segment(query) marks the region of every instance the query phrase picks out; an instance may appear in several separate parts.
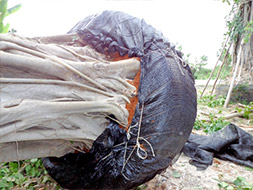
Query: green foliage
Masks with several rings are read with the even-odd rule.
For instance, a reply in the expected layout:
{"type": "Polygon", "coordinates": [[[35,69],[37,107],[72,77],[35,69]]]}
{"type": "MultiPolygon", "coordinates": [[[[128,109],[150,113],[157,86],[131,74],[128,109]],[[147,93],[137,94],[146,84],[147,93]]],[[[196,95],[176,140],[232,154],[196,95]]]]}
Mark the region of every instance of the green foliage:
{"type": "MultiPolygon", "coordinates": [[[[199,59],[195,58],[195,62],[191,62],[191,55],[190,53],[186,54],[183,53],[183,58],[190,67],[194,78],[197,79],[206,79],[209,75],[211,73],[211,69],[208,69],[204,67],[208,64],[208,57],[206,55],[202,55],[199,59]]],[[[183,48],[182,45],[178,45],[177,43],[177,49],[183,52],[183,48]]]]}
{"type": "Polygon", "coordinates": [[[253,22],[252,20],[245,24],[244,22],[243,24],[243,16],[241,12],[240,8],[239,8],[242,2],[241,0],[225,0],[221,0],[224,2],[222,3],[227,2],[230,6],[231,2],[232,1],[233,3],[233,5],[229,14],[227,17],[226,24],[228,31],[225,35],[227,35],[231,36],[232,41],[236,41],[240,35],[241,36],[244,35],[243,42],[246,43],[248,42],[253,32],[253,22]]]}
{"type": "Polygon", "coordinates": [[[250,102],[250,105],[246,105],[244,109],[244,112],[243,117],[247,119],[250,119],[250,114],[252,113],[253,109],[253,102],[250,102]]]}
{"type": "Polygon", "coordinates": [[[232,12],[234,15],[232,19],[231,20],[227,20],[228,33],[226,33],[230,36],[232,40],[236,41],[238,36],[242,35],[244,33],[244,29],[243,22],[240,11],[239,11],[235,13],[233,9],[232,12]]]}
{"type": "Polygon", "coordinates": [[[253,168],[249,167],[246,166],[245,169],[249,171],[253,171],[253,168]]]}
{"type": "MultiPolygon", "coordinates": [[[[223,128],[231,122],[226,121],[224,117],[216,117],[214,114],[210,113],[209,114],[208,119],[205,120],[205,119],[200,120],[199,118],[196,119],[194,125],[194,129],[199,130],[201,129],[208,134],[212,134],[212,133],[217,131],[223,128]]],[[[215,95],[206,95],[201,98],[198,98],[198,104],[206,105],[213,108],[216,107],[223,106],[225,102],[225,97],[221,97],[217,98],[216,97],[215,95]]],[[[253,106],[253,102],[248,103],[244,108],[238,107],[237,106],[236,111],[239,113],[243,112],[243,117],[247,119],[251,119],[252,117],[253,106]]],[[[218,112],[221,113],[221,111],[218,112]]]]}
{"type": "Polygon", "coordinates": [[[198,69],[198,71],[194,72],[194,78],[197,80],[203,80],[208,79],[209,76],[211,72],[211,69],[205,68],[200,68],[202,69],[198,69]]]}
{"type": "MultiPolygon", "coordinates": [[[[187,54],[183,54],[183,58],[190,67],[194,78],[197,80],[203,80],[208,79],[211,73],[212,69],[206,68],[206,67],[208,63],[208,57],[205,55],[203,55],[199,58],[195,58],[195,60],[193,63],[191,60],[191,54],[189,53],[187,54]]],[[[226,64],[227,65],[225,69],[223,67],[220,79],[224,79],[230,74],[231,68],[232,56],[229,54],[227,59],[226,64]]],[[[218,65],[215,70],[211,79],[215,79],[219,70],[220,66],[221,65],[218,65]]],[[[183,48],[182,45],[178,45],[177,43],[177,49],[183,52],[183,48]]],[[[225,52],[222,53],[224,54],[221,58],[221,62],[224,59],[225,55],[225,52]]]]}
{"type": "MultiPolygon", "coordinates": [[[[204,119],[201,120],[197,118],[195,121],[194,125],[194,129],[198,130],[200,129],[204,129],[203,131],[207,133],[207,134],[211,134],[223,128],[231,122],[226,121],[224,117],[216,117],[214,114],[210,113],[209,114],[208,119],[204,120],[204,119]]],[[[198,98],[198,104],[205,105],[212,108],[216,107],[223,106],[225,102],[225,97],[221,97],[217,98],[216,97],[215,95],[206,95],[201,98],[198,98]]],[[[252,115],[253,107],[253,102],[248,103],[250,104],[245,105],[245,107],[243,108],[239,107],[235,108],[238,113],[244,112],[243,113],[243,117],[247,119],[251,119],[253,114],[252,115]]],[[[221,111],[218,112],[221,113],[221,111]]]]}
{"type": "Polygon", "coordinates": [[[209,106],[207,107],[211,107],[213,108],[219,106],[223,106],[225,102],[225,98],[223,97],[216,98],[216,95],[207,95],[203,96],[204,97],[198,99],[198,103],[200,103],[209,106]]]}
{"type": "MultiPolygon", "coordinates": [[[[197,80],[204,80],[208,79],[210,75],[212,70],[207,68],[204,68],[204,67],[198,70],[198,72],[196,72],[194,66],[191,66],[191,68],[193,72],[194,78],[197,80]]],[[[224,79],[228,76],[230,75],[231,66],[228,66],[226,69],[222,69],[222,73],[220,78],[219,76],[219,79],[224,79]]],[[[218,65],[215,69],[213,74],[211,78],[212,80],[216,79],[217,74],[220,67],[220,65],[218,65]]]]}
{"type": "Polygon", "coordinates": [[[225,3],[225,2],[229,4],[230,6],[233,1],[235,4],[239,4],[240,0],[222,0],[223,3],[225,3]]]}
{"type": "MultiPolygon", "coordinates": [[[[187,54],[184,58],[189,65],[190,65],[192,72],[193,75],[196,80],[204,80],[208,79],[211,73],[212,69],[207,68],[205,67],[207,64],[207,60],[205,60],[205,57],[208,58],[205,56],[202,56],[199,61],[197,58],[195,63],[189,63],[188,59],[189,61],[190,54],[187,54]]],[[[228,61],[227,66],[228,64],[227,68],[222,70],[222,74],[220,78],[221,79],[225,79],[230,73],[231,68],[230,64],[231,62],[231,58],[229,58],[228,61]]],[[[213,74],[211,78],[211,79],[215,79],[219,70],[220,66],[219,64],[215,69],[213,74]]]]}
{"type": "Polygon", "coordinates": [[[224,180],[220,179],[218,185],[221,189],[226,190],[253,190],[253,183],[249,183],[244,177],[238,176],[236,179],[231,182],[227,182],[227,181],[225,182],[224,180]]]}
{"type": "Polygon", "coordinates": [[[214,114],[210,113],[209,117],[210,121],[196,119],[194,125],[194,129],[198,130],[202,128],[205,133],[210,134],[211,134],[215,132],[220,130],[230,123],[230,122],[227,121],[226,122],[224,117],[220,117],[216,118],[214,114]]]}
{"type": "Polygon", "coordinates": [[[4,24],[4,19],[11,14],[15,13],[17,11],[21,8],[21,4],[19,4],[8,9],[8,0],[0,0],[0,33],[8,33],[10,25],[8,24],[10,23],[4,24]]]}
{"type": "Polygon", "coordinates": [[[244,108],[236,108],[237,112],[239,113],[243,112],[243,117],[247,119],[250,119],[251,114],[253,110],[253,102],[250,102],[247,106],[246,104],[244,108]]]}
{"type": "MultiPolygon", "coordinates": [[[[195,59],[195,63],[190,63],[190,64],[194,78],[197,79],[201,79],[203,78],[211,72],[211,70],[206,68],[204,68],[207,64],[208,59],[207,56],[204,55],[199,58],[201,59],[195,59]]],[[[189,60],[190,53],[189,55],[188,53],[188,57],[187,60],[189,60]]]]}
{"type": "Polygon", "coordinates": [[[226,118],[222,117],[215,118],[215,115],[211,113],[208,114],[210,114],[209,117],[211,121],[209,125],[205,128],[204,132],[209,133],[207,134],[212,134],[214,132],[218,131],[223,128],[231,122],[225,121],[225,119],[226,118]]]}
{"type": "MultiPolygon", "coordinates": [[[[219,49],[218,53],[217,51],[217,57],[220,56],[220,60],[219,61],[223,63],[224,62],[223,68],[222,69],[221,74],[219,78],[225,79],[230,73],[231,75],[232,66],[231,68],[232,59],[232,55],[229,51],[230,48],[228,47],[229,45],[228,43],[225,47],[225,48],[222,52],[222,49],[219,49]]],[[[218,69],[217,67],[214,72],[214,76],[217,76],[218,71],[220,67],[220,65],[218,65],[218,69]]],[[[222,45],[223,48],[224,44],[224,42],[222,45]]]]}
{"type": "Polygon", "coordinates": [[[253,20],[251,20],[244,29],[245,34],[244,43],[247,43],[249,40],[253,32],[253,20]]]}
{"type": "MultiPolygon", "coordinates": [[[[204,132],[208,133],[206,134],[211,134],[223,128],[231,122],[225,121],[225,117],[215,117],[215,115],[211,113],[209,113],[208,120],[201,120],[197,118],[195,121],[194,128],[194,129],[198,130],[200,129],[204,129],[204,132]]],[[[198,98],[198,104],[207,105],[208,107],[212,107],[212,108],[220,106],[223,106],[225,102],[225,98],[223,97],[216,98],[216,95],[206,95],[201,98],[198,98]]],[[[218,112],[221,113],[221,112],[222,111],[218,112]]]]}
{"type": "Polygon", "coordinates": [[[141,185],[134,189],[137,190],[146,190],[148,188],[146,184],[143,184],[141,185]]]}
{"type": "MultiPolygon", "coordinates": [[[[227,63],[225,69],[223,66],[220,77],[218,78],[221,79],[226,79],[231,73],[231,64],[230,64],[232,60],[231,58],[230,61],[227,63]]],[[[218,73],[220,66],[219,64],[215,69],[213,75],[211,79],[215,79],[218,73]]]]}
{"type": "Polygon", "coordinates": [[[197,58],[196,61],[195,65],[196,65],[198,69],[200,69],[207,65],[208,57],[204,55],[202,56],[201,56],[199,60],[197,58]]]}
{"type": "Polygon", "coordinates": [[[225,2],[229,4],[230,6],[230,1],[228,0],[222,0],[223,3],[225,3],[225,2]]]}
{"type": "Polygon", "coordinates": [[[52,184],[52,180],[45,169],[44,168],[41,159],[34,158],[36,159],[34,159],[17,162],[12,162],[4,163],[0,164],[0,189],[4,190],[11,189],[15,187],[21,188],[24,189],[36,189],[36,187],[43,187],[47,185],[49,188],[49,186],[53,188],[50,189],[59,189],[59,186],[53,183],[52,184]]]}

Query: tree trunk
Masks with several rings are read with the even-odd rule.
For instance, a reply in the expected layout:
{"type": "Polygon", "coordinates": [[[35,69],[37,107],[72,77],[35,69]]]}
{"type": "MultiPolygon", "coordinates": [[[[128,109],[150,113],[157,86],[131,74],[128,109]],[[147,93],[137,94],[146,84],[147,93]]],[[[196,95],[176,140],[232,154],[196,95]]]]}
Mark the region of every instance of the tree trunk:
{"type": "MultiPolygon", "coordinates": [[[[243,39],[244,41],[245,36],[248,35],[246,31],[246,35],[242,34],[238,36],[236,40],[233,45],[233,67],[235,67],[238,57],[240,60],[240,64],[242,65],[241,78],[241,82],[245,83],[246,82],[251,82],[253,79],[253,36],[252,34],[246,43],[245,41],[244,47],[240,56],[238,56],[239,51],[240,47],[240,43],[243,39]]],[[[238,9],[242,12],[240,13],[243,23],[244,27],[248,25],[253,19],[253,1],[242,0],[241,5],[238,9]]],[[[240,81],[236,81],[237,84],[240,81]]],[[[239,75],[238,78],[240,78],[239,75]]]]}

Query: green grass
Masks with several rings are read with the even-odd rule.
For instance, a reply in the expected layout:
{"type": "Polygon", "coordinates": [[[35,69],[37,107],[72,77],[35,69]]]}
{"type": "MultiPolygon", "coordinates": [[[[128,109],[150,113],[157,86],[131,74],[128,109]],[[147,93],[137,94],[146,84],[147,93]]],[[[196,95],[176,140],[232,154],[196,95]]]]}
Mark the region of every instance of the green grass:
{"type": "Polygon", "coordinates": [[[41,159],[34,158],[36,159],[34,159],[16,162],[8,162],[0,164],[0,189],[2,190],[6,190],[13,189],[14,187],[18,189],[29,189],[34,190],[39,188],[48,189],[60,189],[60,188],[51,178],[47,173],[43,166],[41,159]]]}
{"type": "Polygon", "coordinates": [[[225,100],[225,97],[222,97],[216,98],[216,95],[206,95],[201,98],[198,98],[198,104],[207,105],[208,107],[212,107],[212,108],[220,106],[223,106],[225,102],[226,98],[225,100]]]}
{"type": "Polygon", "coordinates": [[[211,134],[215,132],[220,130],[230,123],[223,118],[225,117],[221,117],[215,118],[213,114],[211,112],[209,116],[210,122],[205,120],[201,120],[197,118],[195,121],[194,126],[193,128],[197,130],[203,129],[204,132],[208,134],[211,134]]]}
{"type": "Polygon", "coordinates": [[[231,181],[224,181],[221,176],[221,179],[217,181],[219,181],[217,185],[218,185],[220,189],[225,190],[253,190],[253,183],[248,182],[244,177],[238,176],[237,178],[231,181]]]}

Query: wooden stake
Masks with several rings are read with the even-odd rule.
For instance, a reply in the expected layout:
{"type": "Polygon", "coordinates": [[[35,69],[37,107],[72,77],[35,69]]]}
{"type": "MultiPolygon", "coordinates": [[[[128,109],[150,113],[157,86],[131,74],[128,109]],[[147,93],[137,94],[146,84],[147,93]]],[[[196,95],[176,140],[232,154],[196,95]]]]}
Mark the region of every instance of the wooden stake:
{"type": "Polygon", "coordinates": [[[219,56],[217,61],[211,73],[205,86],[200,96],[201,99],[208,85],[215,70],[215,68],[216,68],[219,61],[226,46],[226,45],[228,42],[230,38],[230,36],[228,36],[224,45],[221,52],[220,56],[219,56]]]}
{"type": "Polygon", "coordinates": [[[218,79],[220,75],[222,69],[227,59],[228,53],[230,48],[232,44],[231,43],[226,51],[226,53],[223,61],[221,65],[220,66],[219,70],[217,74],[217,76],[213,85],[212,92],[211,90],[211,95],[212,95],[216,85],[218,79]]]}
{"type": "Polygon", "coordinates": [[[237,58],[236,66],[234,72],[232,80],[230,86],[225,102],[224,107],[227,108],[229,103],[232,91],[234,86],[235,80],[237,73],[240,62],[240,57],[242,50],[243,44],[243,40],[241,40],[241,42],[237,58]]]}

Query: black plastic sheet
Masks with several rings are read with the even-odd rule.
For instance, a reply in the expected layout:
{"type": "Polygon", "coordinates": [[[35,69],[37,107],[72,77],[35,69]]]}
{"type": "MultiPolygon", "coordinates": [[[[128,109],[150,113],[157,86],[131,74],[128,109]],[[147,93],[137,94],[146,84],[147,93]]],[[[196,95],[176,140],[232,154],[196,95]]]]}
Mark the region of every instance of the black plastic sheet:
{"type": "Polygon", "coordinates": [[[98,138],[94,143],[92,148],[89,153],[68,154],[60,158],[48,158],[44,159],[44,164],[49,173],[62,187],[70,189],[130,189],[139,185],[151,179],[158,173],[164,170],[172,163],[173,159],[182,149],[191,132],[196,116],[196,91],[194,85],[194,81],[189,66],[183,62],[181,53],[175,50],[175,47],[168,42],[161,33],[157,31],[151,26],[146,24],[145,21],[121,12],[105,11],[99,14],[88,17],[76,25],[70,32],[82,35],[83,40],[98,51],[104,53],[110,53],[118,52],[122,56],[127,54],[130,57],[139,57],[141,61],[141,70],[140,83],[138,93],[138,103],[136,107],[135,114],[131,124],[129,130],[122,129],[113,121],[98,138]]]}
{"type": "Polygon", "coordinates": [[[205,136],[201,135],[191,134],[183,149],[184,154],[185,154],[191,158],[190,163],[195,166],[200,170],[205,169],[210,165],[212,165],[213,157],[219,158],[223,160],[226,160],[253,168],[253,136],[234,124],[229,124],[223,129],[217,132],[216,132],[209,136],[205,136]]]}

